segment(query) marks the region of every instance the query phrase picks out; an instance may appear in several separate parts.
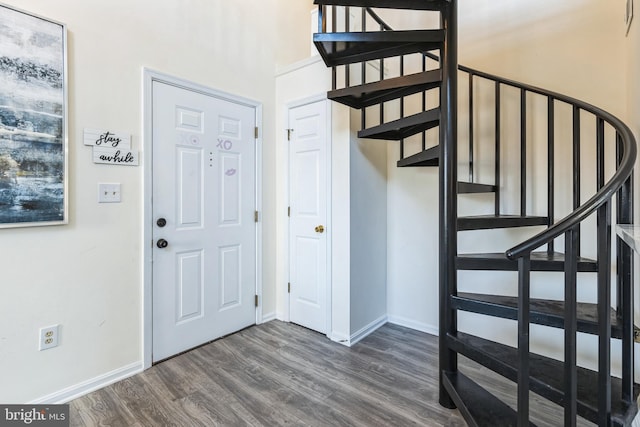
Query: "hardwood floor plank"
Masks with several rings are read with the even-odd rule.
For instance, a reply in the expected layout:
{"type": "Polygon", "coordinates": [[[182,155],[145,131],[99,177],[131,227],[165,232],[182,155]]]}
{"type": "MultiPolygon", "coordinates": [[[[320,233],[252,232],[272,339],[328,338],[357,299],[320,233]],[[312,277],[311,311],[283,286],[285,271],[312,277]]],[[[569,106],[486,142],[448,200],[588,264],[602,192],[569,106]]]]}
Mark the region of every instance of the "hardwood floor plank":
{"type": "MultiPolygon", "coordinates": [[[[140,374],[75,400],[70,403],[71,426],[131,426],[135,427],[192,426],[396,426],[461,427],[466,425],[457,410],[448,410],[438,405],[438,341],[436,337],[394,325],[385,325],[350,349],[330,341],[323,335],[292,324],[274,321],[249,328],[158,364],[140,374]]],[[[470,361],[461,360],[461,367],[505,400],[506,404],[513,404],[514,385],[470,361]]],[[[562,414],[561,409],[535,396],[531,412],[543,420],[538,426],[557,426],[562,414]],[[537,414],[533,407],[544,408],[537,414]]]]}
{"type": "Polygon", "coordinates": [[[115,427],[142,426],[137,420],[135,415],[122,406],[120,401],[108,387],[94,392],[73,401],[70,411],[70,426],[111,426],[115,427]]]}

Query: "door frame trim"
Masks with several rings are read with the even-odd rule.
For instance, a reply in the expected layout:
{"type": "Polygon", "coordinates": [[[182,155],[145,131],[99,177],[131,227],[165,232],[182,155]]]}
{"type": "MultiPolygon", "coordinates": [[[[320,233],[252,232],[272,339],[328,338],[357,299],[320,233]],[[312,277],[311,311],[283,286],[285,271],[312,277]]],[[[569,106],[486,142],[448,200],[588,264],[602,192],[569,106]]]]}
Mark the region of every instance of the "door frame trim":
{"type": "Polygon", "coordinates": [[[142,341],[143,369],[147,369],[152,366],[153,316],[153,301],[152,296],[153,288],[152,265],[153,259],[152,238],[153,234],[152,223],[152,193],[153,171],[152,142],[153,126],[152,122],[153,90],[153,82],[160,82],[234,103],[254,108],[255,112],[255,123],[259,130],[256,140],[255,175],[255,202],[256,210],[260,213],[256,228],[256,287],[255,291],[259,298],[259,303],[255,313],[256,324],[262,323],[263,311],[262,297],[263,285],[263,267],[262,238],[263,234],[262,179],[263,125],[262,120],[263,106],[260,102],[208,87],[200,84],[143,67],[142,76],[143,97],[142,101],[143,119],[142,139],[143,151],[143,233],[142,238],[143,262],[142,323],[142,341]]]}
{"type": "MultiPolygon", "coordinates": [[[[319,94],[285,103],[285,129],[290,127],[289,118],[292,109],[315,103],[324,102],[326,118],[326,133],[327,139],[326,150],[326,187],[327,191],[326,204],[326,226],[327,230],[326,237],[327,241],[326,258],[327,269],[326,274],[326,311],[325,326],[326,330],[325,335],[330,338],[332,327],[332,229],[332,147],[332,103],[327,99],[326,92],[319,94]]],[[[291,200],[290,189],[291,162],[290,155],[291,145],[289,141],[285,139],[287,157],[286,162],[287,167],[286,178],[286,202],[289,207],[291,200]]],[[[287,280],[290,283],[290,262],[291,258],[290,247],[290,222],[287,218],[285,252],[287,255],[285,259],[285,268],[287,280]]],[[[290,295],[286,285],[283,288],[283,296],[284,306],[283,313],[284,321],[290,322],[290,295]]]]}

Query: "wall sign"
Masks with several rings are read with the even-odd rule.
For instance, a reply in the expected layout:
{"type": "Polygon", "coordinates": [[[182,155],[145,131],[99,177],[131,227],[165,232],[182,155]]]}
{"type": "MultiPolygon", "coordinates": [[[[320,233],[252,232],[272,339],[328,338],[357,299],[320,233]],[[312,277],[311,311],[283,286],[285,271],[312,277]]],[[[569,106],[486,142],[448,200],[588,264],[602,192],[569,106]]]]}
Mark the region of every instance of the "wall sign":
{"type": "Polygon", "coordinates": [[[94,163],[128,166],[137,166],[139,163],[139,158],[138,151],[134,151],[126,149],[110,148],[106,148],[94,146],[93,149],[93,159],[94,163]]]}
{"type": "Polygon", "coordinates": [[[122,132],[117,132],[110,130],[100,130],[85,128],[84,131],[84,145],[90,146],[101,147],[115,148],[127,150],[131,150],[131,136],[122,132]]]}
{"type": "Polygon", "coordinates": [[[105,164],[127,166],[138,166],[139,162],[139,152],[131,149],[131,135],[123,132],[118,132],[110,130],[101,130],[85,128],[83,137],[84,145],[93,147],[93,162],[99,164],[105,164]]]}

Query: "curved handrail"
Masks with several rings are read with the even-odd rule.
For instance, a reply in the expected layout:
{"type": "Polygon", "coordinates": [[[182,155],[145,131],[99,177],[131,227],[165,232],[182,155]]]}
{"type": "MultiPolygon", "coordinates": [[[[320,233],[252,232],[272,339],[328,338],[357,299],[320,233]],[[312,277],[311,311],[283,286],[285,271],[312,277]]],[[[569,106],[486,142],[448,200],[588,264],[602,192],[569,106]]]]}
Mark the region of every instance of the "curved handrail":
{"type": "MultiPolygon", "coordinates": [[[[614,115],[597,107],[572,97],[527,84],[508,79],[465,66],[459,65],[459,70],[494,82],[517,88],[569,104],[580,109],[591,113],[607,122],[615,129],[623,144],[623,156],[616,172],[611,179],[586,202],[558,222],[541,232],[506,251],[506,256],[510,259],[517,259],[546,244],[579,224],[614,195],[624,184],[631,174],[634,167],[637,154],[637,143],[630,128],[614,115]]],[[[393,31],[392,27],[387,24],[370,8],[365,8],[370,16],[386,31],[393,31]]],[[[438,56],[425,52],[425,56],[435,60],[439,60],[438,56]]]]}
{"type": "Polygon", "coordinates": [[[506,256],[510,259],[516,259],[522,257],[568,231],[580,223],[612,197],[624,184],[631,174],[634,167],[637,154],[637,148],[635,138],[629,128],[617,118],[607,113],[612,120],[604,119],[617,130],[623,145],[623,157],[616,172],[606,185],[601,188],[596,194],[574,211],[547,229],[506,251],[506,256]]]}

